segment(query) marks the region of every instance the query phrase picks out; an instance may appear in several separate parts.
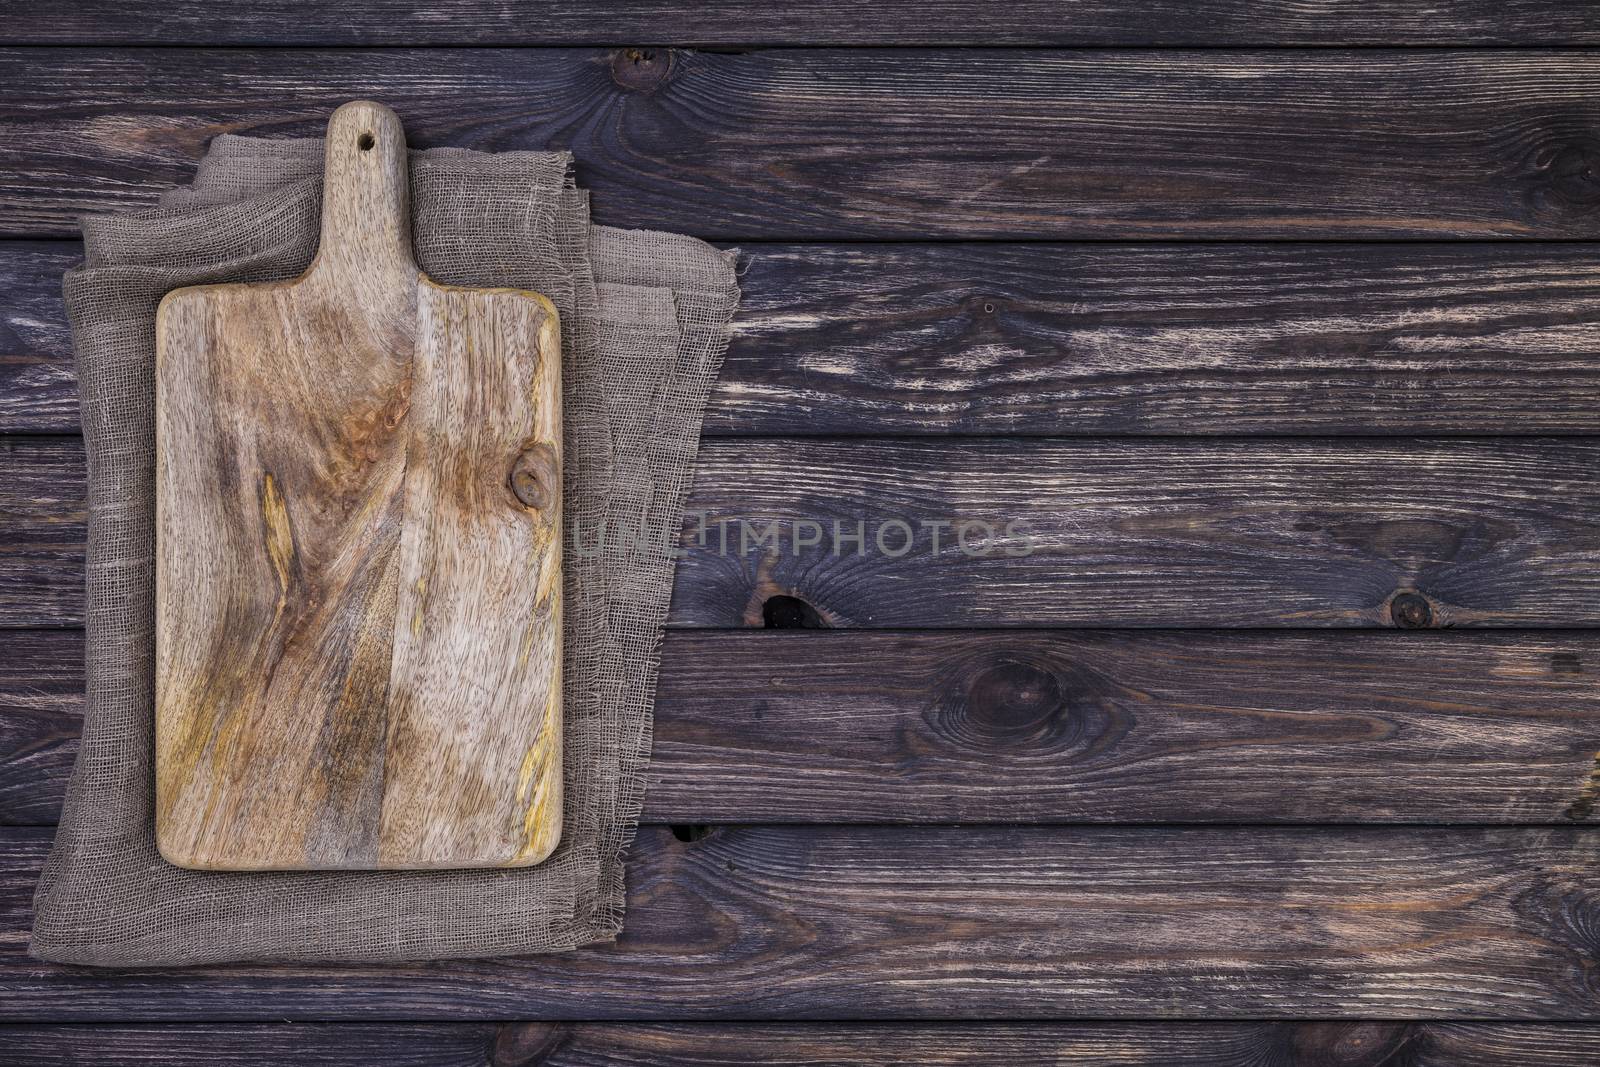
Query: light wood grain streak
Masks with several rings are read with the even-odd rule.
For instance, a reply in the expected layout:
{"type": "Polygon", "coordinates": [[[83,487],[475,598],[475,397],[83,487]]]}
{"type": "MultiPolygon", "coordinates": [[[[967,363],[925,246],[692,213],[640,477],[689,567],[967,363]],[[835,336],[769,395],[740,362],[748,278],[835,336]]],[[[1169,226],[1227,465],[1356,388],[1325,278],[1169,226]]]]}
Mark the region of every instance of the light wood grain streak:
{"type": "Polygon", "coordinates": [[[42,0],[14,0],[0,43],[208,45],[538,45],[606,42],[699,45],[859,45],[892,44],[1156,45],[1419,44],[1449,45],[1598,44],[1600,33],[1584,0],[1447,0],[1420,7],[1405,0],[1292,0],[1265,5],[1246,0],[1027,0],[1001,5],[975,0],[880,0],[866,5],[846,0],[810,0],[781,4],[752,4],[744,0],[698,0],[671,3],[613,0],[599,6],[580,0],[441,0],[424,10],[405,0],[362,0],[341,5],[337,14],[317,4],[295,4],[286,18],[282,4],[256,0],[217,5],[195,0],[171,0],[155,12],[135,12],[110,0],[88,0],[65,7],[42,0]]]}
{"type": "MultiPolygon", "coordinates": [[[[731,346],[706,416],[710,435],[899,433],[1116,434],[1595,434],[1600,423],[1600,245],[1416,244],[1097,245],[770,245],[751,250],[731,346]]],[[[76,432],[79,414],[59,277],[78,255],[76,245],[0,241],[0,286],[11,295],[0,313],[0,431],[76,432]]]]}
{"type": "Polygon", "coordinates": [[[0,148],[10,164],[0,195],[0,236],[69,235],[77,214],[151,204],[160,186],[188,179],[209,138],[222,131],[278,135],[317,133],[329,106],[355,95],[376,94],[397,107],[415,144],[504,150],[558,147],[575,151],[599,221],[734,239],[947,238],[1600,238],[1599,54],[1585,51],[1094,51],[797,49],[735,53],[579,49],[303,51],[224,49],[0,50],[0,148]]]}
{"type": "MultiPolygon", "coordinates": [[[[48,966],[24,957],[16,941],[0,958],[1,1014],[17,1021],[70,1013],[75,1019],[276,1019],[288,1014],[319,1018],[582,1019],[784,1019],[788,1018],[1027,1019],[1058,1017],[1273,1018],[1596,1020],[1600,1009],[1591,961],[1600,949],[1598,831],[1589,829],[805,828],[723,828],[688,846],[663,829],[643,830],[630,856],[628,922],[616,944],[558,956],[431,963],[423,983],[411,966],[235,967],[140,973],[48,966]]],[[[22,931],[48,832],[12,828],[0,834],[0,916],[7,931],[22,931]]]]}
{"type": "MultiPolygon", "coordinates": [[[[1212,634],[1056,632],[846,633],[791,631],[669,633],[664,645],[645,818],[654,823],[821,822],[1277,822],[1590,823],[1600,818],[1591,798],[1600,739],[1600,698],[1593,680],[1600,638],[1590,634],[1212,634]]],[[[82,707],[82,634],[76,631],[12,631],[0,642],[0,823],[35,824],[55,821],[76,750],[82,707]]]]}

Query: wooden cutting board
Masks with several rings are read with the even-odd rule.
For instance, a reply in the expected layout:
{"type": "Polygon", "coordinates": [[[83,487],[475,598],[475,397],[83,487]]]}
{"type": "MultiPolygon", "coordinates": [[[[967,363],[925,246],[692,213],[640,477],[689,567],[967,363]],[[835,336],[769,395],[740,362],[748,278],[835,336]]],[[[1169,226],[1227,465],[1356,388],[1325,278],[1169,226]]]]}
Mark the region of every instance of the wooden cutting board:
{"type": "Polygon", "coordinates": [[[186,287],[163,299],[157,325],[157,836],[162,856],[181,867],[236,870],[524,866],[545,858],[559,839],[561,820],[561,424],[559,328],[555,308],[537,293],[441,286],[419,272],[411,253],[406,145],[399,119],[382,105],[355,101],[335,111],[328,128],[321,243],[312,267],[293,282],[186,287]]]}

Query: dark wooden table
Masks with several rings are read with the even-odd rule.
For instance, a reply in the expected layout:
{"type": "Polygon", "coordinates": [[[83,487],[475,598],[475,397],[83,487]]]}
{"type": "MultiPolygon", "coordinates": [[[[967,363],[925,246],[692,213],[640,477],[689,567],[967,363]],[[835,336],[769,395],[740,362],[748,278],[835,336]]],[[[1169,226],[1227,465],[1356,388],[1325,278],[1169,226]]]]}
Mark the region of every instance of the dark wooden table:
{"type": "Polygon", "coordinates": [[[0,6],[0,997],[0,1062],[357,1064],[992,1063],[1554,1067],[1600,1064],[1600,29],[1588,0],[1331,0],[1321,3],[1186,0],[594,3],[361,0],[341,5],[9,1],[0,6]],[[148,204],[222,132],[315,134],[335,104],[362,95],[391,103],[417,145],[573,149],[600,222],[686,230],[750,253],[738,333],[710,411],[691,506],[719,521],[1019,521],[1035,540],[1032,554],[833,553],[830,543],[726,553],[691,542],[680,570],[664,657],[647,816],[631,860],[628,928],[617,945],[555,957],[392,966],[246,966],[115,972],[44,965],[26,956],[31,894],[74,755],[81,704],[83,463],[59,276],[76,258],[75,215],[148,204]]]}

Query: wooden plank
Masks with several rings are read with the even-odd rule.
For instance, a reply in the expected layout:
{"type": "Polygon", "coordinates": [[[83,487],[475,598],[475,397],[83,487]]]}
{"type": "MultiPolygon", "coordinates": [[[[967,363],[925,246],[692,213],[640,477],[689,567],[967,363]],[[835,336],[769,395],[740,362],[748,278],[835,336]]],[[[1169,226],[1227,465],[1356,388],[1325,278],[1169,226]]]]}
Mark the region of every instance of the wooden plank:
{"type": "Polygon", "coordinates": [[[1447,0],[1422,8],[1402,0],[1335,0],[1310,4],[1258,4],[1245,0],[1151,0],[1137,5],[1113,0],[1026,0],[1001,6],[968,0],[882,0],[866,5],[840,0],[815,0],[777,5],[728,0],[668,3],[616,0],[598,6],[574,0],[446,0],[424,10],[407,0],[363,0],[342,6],[336,15],[323,5],[246,0],[226,5],[177,0],[138,14],[113,0],[92,0],[64,7],[44,0],[13,0],[0,43],[189,45],[521,45],[637,42],[682,45],[1145,45],[1372,45],[1597,44],[1600,32],[1583,0],[1447,0]]]}
{"type": "MultiPolygon", "coordinates": [[[[948,823],[1110,822],[1565,823],[1596,821],[1595,751],[1600,748],[1600,696],[1591,679],[1600,637],[1588,634],[1415,634],[1401,641],[1375,634],[1056,632],[853,633],[774,630],[753,633],[670,631],[664,645],[645,820],[665,824],[763,822],[948,823]]],[[[0,633],[0,823],[37,824],[54,822],[75,755],[82,708],[82,633],[58,630],[0,633]]]]}
{"type": "Polygon", "coordinates": [[[309,1067],[366,1067],[376,1061],[401,1067],[479,1067],[484,1064],[553,1067],[706,1067],[758,1063],[776,1067],[981,1067],[1215,1067],[1219,1064],[1251,1064],[1263,1067],[1376,1067],[1401,1062],[1411,1067],[1590,1067],[1600,1055],[1600,1027],[1587,1024],[1400,1022],[1159,1022],[904,1023],[844,1022],[776,1023],[431,1023],[0,1025],[0,1039],[16,1067],[76,1066],[89,1057],[100,1067],[160,1064],[169,1067],[253,1067],[264,1062],[292,1062],[309,1067]]]}
{"type": "MultiPolygon", "coordinates": [[[[196,1024],[146,1025],[0,1025],[0,1044],[13,1067],[75,1067],[89,1057],[102,1067],[244,1067],[248,1065],[293,1063],[302,1067],[330,1067],[383,1064],[387,1067],[483,1067],[503,1063],[492,1058],[501,1028],[493,1024],[386,1023],[298,1024],[283,1023],[262,1025],[196,1024]]],[[[528,1024],[513,1031],[532,1042],[540,1024],[528,1024]]],[[[521,1062],[551,1067],[552,1061],[535,1059],[521,1062]]],[[[545,1031],[553,1036],[558,1027],[546,1026],[545,1031]]]]}
{"type": "Polygon", "coordinates": [[[84,696],[84,634],[78,630],[0,632],[0,823],[49,824],[56,820],[76,755],[81,728],[84,696]]]}
{"type": "MultiPolygon", "coordinates": [[[[663,827],[643,830],[631,853],[627,926],[615,944],[555,956],[429,963],[422,983],[416,965],[344,965],[108,971],[45,964],[22,955],[31,894],[49,831],[13,828],[0,833],[1,1015],[10,1020],[318,1019],[740,1019],[855,1018],[949,1019],[1089,1017],[1596,1020],[1600,995],[1590,978],[1600,891],[1600,831],[1582,828],[1500,829],[898,827],[814,828],[741,827],[684,844],[663,827]]],[[[106,898],[106,914],[127,930],[116,900],[106,898]]]]}
{"type": "MultiPolygon", "coordinates": [[[[742,279],[743,301],[724,368],[704,424],[708,435],[962,434],[1600,434],[1600,251],[1594,244],[1144,244],[770,245],[754,250],[742,279]]],[[[0,432],[76,432],[80,420],[59,276],[79,257],[77,244],[0,241],[0,288],[9,298],[0,315],[0,432]]]]}
{"type": "Polygon", "coordinates": [[[1599,622],[1600,440],[1580,440],[983,440],[774,440],[718,442],[702,450],[688,510],[705,521],[687,530],[670,620],[681,626],[760,625],[795,607],[822,626],[874,628],[1002,626],[1281,627],[1586,626],[1599,622]],[[776,544],[762,540],[777,519],[776,544]]]}
{"type": "MultiPolygon", "coordinates": [[[[1317,440],[773,439],[707,441],[700,450],[669,621],[684,627],[777,626],[786,621],[838,628],[1101,627],[1582,627],[1600,623],[1600,439],[1317,440]]],[[[61,626],[81,622],[83,457],[77,438],[0,438],[0,626],[61,626]]],[[[566,550],[591,553],[604,538],[638,537],[638,530],[573,528],[566,550]]]]}
{"type": "Polygon", "coordinates": [[[73,439],[0,438],[0,625],[46,626],[82,624],[84,590],[83,560],[86,516],[84,497],[85,475],[81,441],[73,439]]]}
{"type": "Polygon", "coordinates": [[[810,822],[1510,822],[1594,820],[1595,750],[1600,747],[1600,695],[1584,667],[1596,661],[1600,638],[1589,635],[1418,635],[1398,642],[1378,634],[1190,634],[987,632],[872,634],[771,631],[760,633],[673,633],[665,646],[646,817],[676,823],[759,821],[810,822]]]}
{"type": "Polygon", "coordinates": [[[71,342],[62,297],[62,275],[83,256],[77,242],[0,242],[0,291],[6,294],[0,310],[0,432],[77,432],[79,421],[76,373],[72,363],[71,342]]]}
{"type": "Polygon", "coordinates": [[[752,250],[733,344],[706,423],[712,434],[1302,434],[1595,433],[1600,422],[1600,253],[1586,245],[1457,244],[1111,245],[1106,244],[769,246],[752,250]]]}
{"type": "Polygon", "coordinates": [[[332,107],[353,97],[377,97],[400,111],[413,143],[501,150],[554,146],[574,149],[599,222],[663,228],[723,239],[960,238],[1600,238],[1598,54],[1588,51],[1102,51],[797,49],[727,53],[623,50],[12,49],[0,50],[0,148],[10,163],[0,190],[0,236],[68,235],[78,213],[150,205],[161,185],[188,180],[208,138],[223,131],[284,135],[318,133],[332,107]]]}

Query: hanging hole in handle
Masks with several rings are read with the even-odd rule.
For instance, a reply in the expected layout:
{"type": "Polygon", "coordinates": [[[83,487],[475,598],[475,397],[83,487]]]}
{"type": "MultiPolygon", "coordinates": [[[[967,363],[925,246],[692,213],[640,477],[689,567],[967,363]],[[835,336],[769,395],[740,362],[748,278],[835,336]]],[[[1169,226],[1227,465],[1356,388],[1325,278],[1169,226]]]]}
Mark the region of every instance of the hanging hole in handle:
{"type": "Polygon", "coordinates": [[[364,152],[372,149],[375,145],[375,137],[369,132],[363,132],[357,139],[357,145],[358,149],[364,152]]]}

